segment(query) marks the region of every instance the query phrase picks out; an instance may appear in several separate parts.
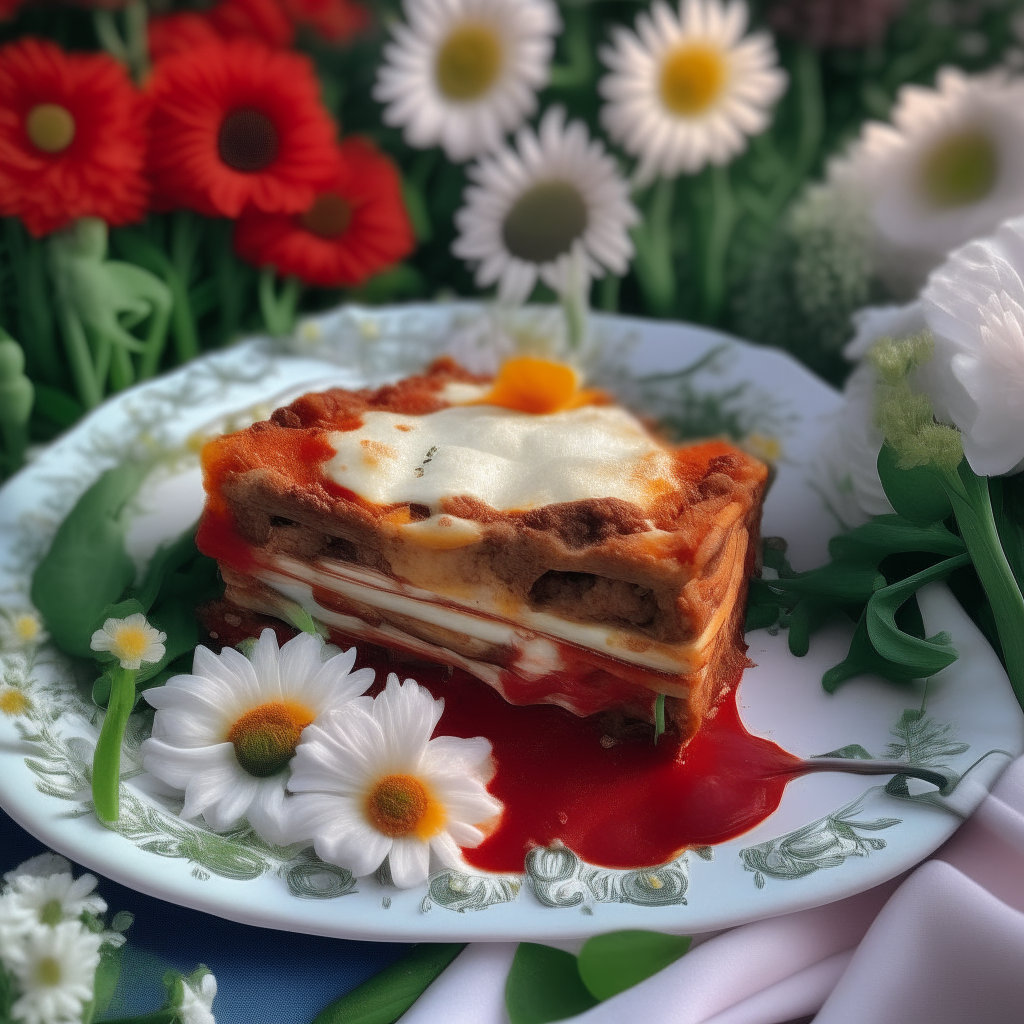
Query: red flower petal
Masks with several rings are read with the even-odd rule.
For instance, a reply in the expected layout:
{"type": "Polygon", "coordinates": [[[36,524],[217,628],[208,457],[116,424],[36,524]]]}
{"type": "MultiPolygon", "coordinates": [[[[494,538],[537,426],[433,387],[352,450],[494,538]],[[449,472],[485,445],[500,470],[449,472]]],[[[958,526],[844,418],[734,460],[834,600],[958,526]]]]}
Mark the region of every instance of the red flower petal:
{"type": "Polygon", "coordinates": [[[240,38],[253,38],[275,49],[285,49],[291,46],[295,34],[294,29],[276,0],[222,0],[208,11],[207,17],[218,34],[225,39],[240,38]]]}
{"type": "Polygon", "coordinates": [[[290,19],[298,26],[312,28],[325,39],[332,42],[345,42],[367,27],[370,21],[370,14],[368,10],[353,0],[281,0],[283,9],[290,19]]]}
{"type": "Polygon", "coordinates": [[[150,17],[148,24],[148,40],[150,56],[153,62],[158,62],[173,54],[189,51],[210,42],[215,42],[221,37],[207,17],[196,12],[178,12],[150,17]]]}
{"type": "Polygon", "coordinates": [[[36,237],[49,233],[82,216],[96,216],[115,226],[142,219],[147,209],[147,185],[143,174],[146,146],[146,102],[134,88],[122,66],[106,54],[69,54],[51,42],[28,37],[0,49],[0,215],[19,216],[36,237]],[[62,108],[70,118],[74,134],[66,146],[52,153],[38,147],[29,135],[28,120],[33,109],[45,105],[62,108]]]}
{"type": "Polygon", "coordinates": [[[335,125],[319,100],[319,86],[309,60],[297,54],[272,50],[253,41],[214,42],[167,58],[157,65],[149,85],[154,108],[150,126],[149,166],[156,201],[161,208],[187,207],[211,216],[236,217],[248,204],[266,212],[298,212],[308,207],[321,187],[332,178],[336,170],[335,125]]]}
{"type": "Polygon", "coordinates": [[[293,275],[310,284],[325,286],[357,285],[406,256],[414,247],[414,237],[401,195],[400,177],[393,163],[366,140],[351,137],[338,148],[340,163],[333,183],[316,198],[322,202],[324,196],[338,196],[347,208],[348,224],[332,238],[313,232],[303,222],[303,215],[266,214],[250,208],[237,221],[234,238],[236,253],[256,266],[273,266],[283,276],[293,275]]]}

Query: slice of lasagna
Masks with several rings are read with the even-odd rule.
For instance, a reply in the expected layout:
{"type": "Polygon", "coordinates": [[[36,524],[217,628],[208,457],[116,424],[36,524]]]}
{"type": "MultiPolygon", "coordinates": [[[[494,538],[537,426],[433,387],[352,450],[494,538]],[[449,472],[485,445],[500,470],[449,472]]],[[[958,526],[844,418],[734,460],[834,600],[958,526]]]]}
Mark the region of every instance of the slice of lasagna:
{"type": "Polygon", "coordinates": [[[672,447],[604,394],[566,387],[567,367],[525,357],[511,362],[494,381],[473,377],[450,360],[437,361],[423,374],[379,389],[308,394],[246,430],[211,441],[202,452],[208,499],[197,540],[202,551],[218,559],[232,606],[293,621],[300,607],[340,641],[370,642],[414,658],[460,667],[492,686],[513,704],[554,703],[582,716],[611,711],[625,719],[654,720],[656,697],[664,693],[667,726],[684,743],[746,664],[742,630],[747,580],[753,571],[767,467],[723,441],[672,447]]]}

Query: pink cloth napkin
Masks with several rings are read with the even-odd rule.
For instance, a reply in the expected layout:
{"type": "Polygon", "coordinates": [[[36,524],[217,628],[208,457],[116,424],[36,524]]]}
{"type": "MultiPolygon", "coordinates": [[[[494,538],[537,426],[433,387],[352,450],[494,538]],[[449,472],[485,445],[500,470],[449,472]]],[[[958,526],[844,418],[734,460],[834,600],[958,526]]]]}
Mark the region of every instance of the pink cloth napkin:
{"type": "MultiPolygon", "coordinates": [[[[736,928],[701,941],[690,953],[652,978],[572,1019],[575,1024],[773,1024],[814,1015],[815,1024],[1020,1024],[1024,1019],[1024,756],[1010,766],[972,818],[934,856],[909,875],[837,903],[736,928]]],[[[504,1009],[504,986],[515,944],[476,944],[467,949],[401,1020],[405,1024],[509,1024],[504,1009]]]]}

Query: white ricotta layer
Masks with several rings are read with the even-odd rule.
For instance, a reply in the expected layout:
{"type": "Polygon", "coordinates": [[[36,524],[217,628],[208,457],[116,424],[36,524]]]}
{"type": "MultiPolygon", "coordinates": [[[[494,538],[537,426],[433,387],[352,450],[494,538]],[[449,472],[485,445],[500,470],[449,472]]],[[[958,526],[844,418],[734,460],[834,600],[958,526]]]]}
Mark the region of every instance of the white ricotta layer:
{"type": "Polygon", "coordinates": [[[542,416],[482,405],[450,407],[424,416],[405,416],[388,412],[367,412],[360,428],[328,435],[337,454],[322,467],[325,475],[369,501],[379,504],[418,503],[436,507],[442,498],[462,495],[475,498],[498,510],[517,510],[588,498],[616,497],[646,507],[653,499],[675,487],[672,457],[631,414],[616,406],[591,406],[542,416]]]}

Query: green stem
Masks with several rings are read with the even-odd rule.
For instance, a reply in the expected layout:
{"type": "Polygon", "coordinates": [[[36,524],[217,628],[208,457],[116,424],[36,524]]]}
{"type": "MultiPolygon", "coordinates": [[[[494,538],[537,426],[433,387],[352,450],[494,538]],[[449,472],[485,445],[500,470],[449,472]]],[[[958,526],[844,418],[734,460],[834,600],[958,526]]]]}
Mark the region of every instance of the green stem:
{"type": "Polygon", "coordinates": [[[135,702],[135,684],[136,672],[116,665],[108,670],[111,678],[111,690],[107,708],[94,756],[92,786],[93,799],[96,812],[101,820],[107,822],[116,822],[119,817],[119,792],[121,747],[127,723],[135,702]]]}
{"type": "Polygon", "coordinates": [[[119,31],[112,11],[101,9],[93,9],[93,21],[96,35],[102,47],[117,61],[130,67],[130,60],[128,48],[119,31]]]}
{"type": "Polygon", "coordinates": [[[129,352],[121,344],[114,344],[112,348],[110,371],[111,390],[116,392],[130,387],[135,381],[135,373],[129,352]]]}
{"type": "Polygon", "coordinates": [[[617,312],[619,307],[619,299],[621,278],[609,272],[600,282],[598,304],[601,309],[608,312],[617,312]]]}
{"type": "Polygon", "coordinates": [[[675,195],[675,180],[661,179],[654,188],[644,221],[632,232],[637,251],[634,268],[649,311],[656,316],[665,316],[671,312],[674,304],[676,287],[673,259],[672,215],[675,195]]]}
{"type": "Polygon", "coordinates": [[[699,318],[704,323],[717,323],[722,315],[726,296],[727,260],[732,233],[737,219],[737,207],[732,191],[728,167],[713,167],[708,170],[710,188],[709,201],[705,210],[701,268],[703,272],[701,276],[702,284],[699,318]]]}
{"type": "Polygon", "coordinates": [[[300,285],[298,279],[292,276],[285,279],[279,295],[275,289],[276,273],[275,267],[265,267],[261,272],[258,285],[258,294],[261,312],[267,332],[273,337],[278,338],[288,337],[293,332],[300,285]]]}
{"type": "Polygon", "coordinates": [[[549,83],[552,87],[573,88],[590,85],[593,78],[593,48],[590,41],[590,20],[588,12],[579,7],[562,7],[567,24],[562,36],[567,64],[556,64],[551,67],[549,83]]]}
{"type": "Polygon", "coordinates": [[[92,409],[99,405],[103,397],[103,389],[96,369],[84,327],[67,299],[63,295],[58,295],[58,315],[66,352],[79,399],[85,409],[92,409]]]}
{"type": "Polygon", "coordinates": [[[656,745],[659,738],[665,731],[665,694],[659,693],[656,698],[654,712],[655,710],[655,734],[654,738],[656,745]]]}
{"type": "Polygon", "coordinates": [[[218,288],[221,319],[221,344],[226,344],[233,340],[239,329],[241,317],[241,297],[236,264],[232,246],[233,221],[216,221],[216,230],[220,235],[219,243],[215,250],[215,276],[218,288]]]}
{"type": "Polygon", "coordinates": [[[1020,705],[1024,709],[1024,599],[1003,550],[994,517],[987,478],[977,477],[965,459],[956,471],[943,472],[943,481],[951,501],[960,531],[992,609],[1009,680],[1020,705]]]}
{"type": "Polygon", "coordinates": [[[143,86],[151,71],[148,42],[148,10],[144,0],[134,0],[125,8],[126,46],[128,62],[136,83],[143,86]]]}
{"type": "Polygon", "coordinates": [[[15,284],[14,295],[17,306],[17,332],[23,341],[30,377],[58,388],[64,381],[65,375],[55,340],[44,244],[28,235],[17,218],[4,218],[5,241],[10,255],[10,265],[15,284]]]}
{"type": "Polygon", "coordinates": [[[192,311],[189,290],[192,281],[194,260],[199,244],[202,225],[190,211],[178,211],[173,216],[170,266],[165,267],[164,279],[172,293],[173,300],[172,315],[172,331],[175,343],[175,352],[179,363],[187,362],[199,354],[199,344],[194,315],[192,311]]]}

